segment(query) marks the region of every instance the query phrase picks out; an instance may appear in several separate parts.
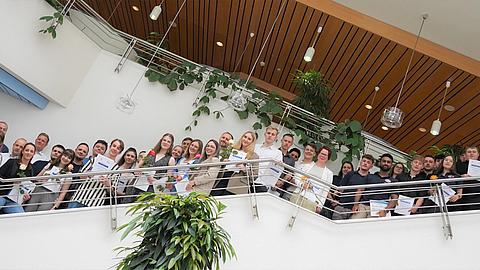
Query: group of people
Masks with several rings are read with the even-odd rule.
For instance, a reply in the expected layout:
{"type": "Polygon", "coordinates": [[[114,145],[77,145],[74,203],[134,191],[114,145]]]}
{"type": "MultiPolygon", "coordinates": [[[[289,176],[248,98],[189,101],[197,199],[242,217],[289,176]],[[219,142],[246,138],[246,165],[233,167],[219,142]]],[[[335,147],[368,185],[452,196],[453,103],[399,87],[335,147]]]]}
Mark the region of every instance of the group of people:
{"type": "MultiPolygon", "coordinates": [[[[363,218],[371,216],[370,205],[371,200],[383,200],[388,203],[376,216],[385,216],[393,211],[401,196],[413,198],[414,203],[408,213],[412,214],[433,212],[438,208],[426,198],[436,191],[428,186],[399,192],[391,191],[374,192],[362,189],[350,190],[347,186],[421,180],[425,179],[458,177],[467,175],[468,159],[478,159],[478,148],[469,146],[466,150],[467,160],[455,165],[453,156],[447,156],[437,160],[430,156],[414,156],[411,169],[408,173],[402,163],[395,163],[391,154],[381,155],[379,163],[380,171],[374,174],[369,173],[376,161],[369,153],[362,156],[357,171],[351,162],[344,162],[338,176],[326,167],[332,151],[327,147],[319,147],[311,143],[305,144],[303,150],[294,147],[294,134],[284,134],[281,138],[279,147],[275,146],[279,133],[278,129],[271,126],[265,130],[263,143],[257,144],[256,134],[251,131],[244,132],[237,141],[230,132],[221,133],[219,140],[211,139],[205,143],[198,139],[185,138],[176,146],[173,134],[165,133],[151,150],[138,152],[134,147],[125,148],[125,143],[117,138],[108,143],[104,140],[97,140],[91,148],[87,143],[80,143],[73,149],[67,149],[59,144],[52,146],[49,157],[44,152],[51,138],[45,133],[40,133],[32,144],[23,138],[16,139],[10,150],[3,142],[8,130],[7,122],[0,122],[0,211],[7,214],[69,208],[89,207],[120,203],[133,202],[138,194],[145,192],[158,192],[157,186],[162,186],[161,192],[181,192],[180,188],[187,192],[195,191],[215,196],[256,192],[270,192],[310,210],[333,219],[363,218]],[[276,160],[277,164],[257,164],[253,166],[240,162],[234,165],[226,165],[221,161],[271,159],[276,160]],[[71,174],[92,172],[101,164],[112,173],[86,177],[79,177],[71,174]],[[122,172],[131,168],[168,167],[151,173],[122,172]],[[9,179],[36,176],[46,176],[33,181],[9,181],[9,179]],[[180,165],[204,164],[198,171],[180,165]],[[141,177],[147,182],[143,187],[136,184],[141,177]],[[322,182],[313,181],[305,175],[313,175],[322,182]],[[330,189],[328,184],[333,184],[337,189],[330,189]]],[[[461,182],[449,183],[455,190],[455,194],[449,198],[449,205],[464,204],[468,202],[470,209],[480,209],[476,203],[480,201],[476,188],[456,188],[461,182]]]]}

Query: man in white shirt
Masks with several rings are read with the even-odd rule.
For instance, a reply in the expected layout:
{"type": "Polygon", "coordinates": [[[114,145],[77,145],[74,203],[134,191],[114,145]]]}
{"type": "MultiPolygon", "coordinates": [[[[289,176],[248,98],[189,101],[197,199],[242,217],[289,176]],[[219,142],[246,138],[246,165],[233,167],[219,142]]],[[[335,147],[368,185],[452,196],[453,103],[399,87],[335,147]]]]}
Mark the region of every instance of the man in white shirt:
{"type": "MultiPolygon", "coordinates": [[[[283,155],[281,151],[276,147],[274,145],[278,135],[278,129],[274,127],[270,126],[266,128],[264,136],[264,144],[257,144],[255,147],[255,152],[259,157],[259,159],[273,159],[282,163],[283,159],[283,155]]],[[[277,175],[280,176],[281,172],[276,172],[277,168],[270,166],[273,164],[267,163],[259,163],[258,177],[255,182],[257,184],[262,185],[267,187],[261,187],[257,188],[256,192],[266,192],[268,188],[275,185],[277,181],[273,175],[279,174],[277,175]]]]}
{"type": "Polygon", "coordinates": [[[11,158],[18,158],[24,147],[27,142],[27,140],[23,138],[18,138],[13,144],[12,146],[11,153],[1,153],[0,156],[0,168],[4,164],[11,158]]]}
{"type": "Polygon", "coordinates": [[[49,136],[45,133],[44,134],[43,132],[39,134],[35,140],[35,142],[36,152],[31,161],[32,164],[40,160],[49,161],[50,159],[50,157],[43,152],[43,151],[48,144],[49,140],[49,136]]]}

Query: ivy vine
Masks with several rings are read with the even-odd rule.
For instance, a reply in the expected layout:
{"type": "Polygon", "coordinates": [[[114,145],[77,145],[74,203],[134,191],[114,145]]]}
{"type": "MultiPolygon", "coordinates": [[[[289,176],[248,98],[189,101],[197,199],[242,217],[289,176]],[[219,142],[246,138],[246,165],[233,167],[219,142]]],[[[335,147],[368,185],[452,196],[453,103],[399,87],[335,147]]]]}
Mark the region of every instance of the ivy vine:
{"type": "Polygon", "coordinates": [[[51,22],[49,27],[39,30],[39,33],[50,34],[53,39],[55,39],[57,35],[56,29],[58,25],[62,25],[64,20],[64,14],[61,13],[62,7],[58,1],[54,0],[47,0],[47,1],[52,7],[56,9],[56,10],[52,15],[48,15],[40,17],[39,20],[47,22],[51,22]]]}
{"type": "MultiPolygon", "coordinates": [[[[235,110],[240,120],[245,120],[252,114],[256,116],[257,120],[252,126],[255,131],[271,125],[272,121],[281,122],[298,136],[301,144],[309,142],[315,144],[319,147],[326,146],[332,149],[332,160],[337,160],[338,151],[344,152],[345,156],[344,161],[347,160],[351,161],[354,157],[359,158],[364,147],[364,139],[361,133],[362,128],[360,123],[354,120],[350,120],[334,125],[331,129],[326,131],[317,129],[312,131],[297,125],[296,121],[290,117],[283,115],[284,110],[280,105],[284,99],[277,94],[272,92],[264,94],[255,90],[252,95],[247,98],[247,102],[243,111],[235,110]]],[[[191,131],[193,127],[199,124],[198,118],[203,115],[208,116],[212,115],[217,119],[224,117],[223,111],[230,106],[220,110],[212,111],[209,106],[211,101],[218,98],[224,101],[228,100],[230,95],[219,89],[230,89],[233,91],[240,91],[244,89],[254,90],[256,87],[252,81],[241,80],[238,76],[216,69],[209,71],[205,77],[206,67],[198,66],[188,62],[185,62],[175,68],[170,72],[165,74],[154,69],[149,69],[145,75],[151,83],[157,81],[166,85],[170,91],[183,90],[189,85],[193,83],[204,83],[200,94],[194,104],[195,109],[192,113],[193,118],[189,125],[184,130],[191,131]]]]}

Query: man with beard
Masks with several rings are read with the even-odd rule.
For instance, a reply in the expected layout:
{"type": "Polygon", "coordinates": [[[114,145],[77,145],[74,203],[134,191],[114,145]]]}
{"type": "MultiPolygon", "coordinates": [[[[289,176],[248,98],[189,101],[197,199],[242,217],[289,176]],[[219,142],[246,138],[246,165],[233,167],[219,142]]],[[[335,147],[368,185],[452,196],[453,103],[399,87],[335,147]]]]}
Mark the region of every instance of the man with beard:
{"type": "Polygon", "coordinates": [[[435,160],[433,156],[429,155],[427,155],[424,157],[423,168],[424,166],[423,170],[427,176],[428,176],[434,173],[435,164],[435,160]]]}
{"type": "MultiPolygon", "coordinates": [[[[363,209],[359,209],[359,211],[352,215],[351,219],[363,218],[367,217],[371,217],[370,206],[370,200],[388,200],[388,204],[386,208],[378,212],[378,217],[385,217],[389,211],[394,209],[396,205],[398,197],[398,194],[394,194],[385,190],[390,187],[375,187],[373,188],[368,188],[364,197],[363,202],[363,209]],[[378,193],[377,190],[382,190],[382,193],[378,193]]],[[[372,175],[368,175],[367,178],[366,184],[374,184],[391,183],[395,180],[390,177],[390,172],[392,168],[393,162],[393,155],[386,153],[380,157],[380,171],[372,175]]]]}

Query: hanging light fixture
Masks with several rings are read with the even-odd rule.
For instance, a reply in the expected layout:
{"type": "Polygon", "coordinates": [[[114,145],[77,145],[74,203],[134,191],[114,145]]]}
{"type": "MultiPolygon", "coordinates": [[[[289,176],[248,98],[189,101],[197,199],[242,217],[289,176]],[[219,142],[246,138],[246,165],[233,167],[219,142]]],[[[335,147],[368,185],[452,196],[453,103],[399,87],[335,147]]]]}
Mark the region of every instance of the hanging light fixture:
{"type": "MultiPolygon", "coordinates": [[[[263,43],[261,48],[255,61],[245,82],[245,86],[247,86],[250,79],[256,66],[269,39],[272,33],[278,19],[288,0],[282,0],[282,4],[278,12],[270,30],[264,42],[263,43]]],[[[232,92],[227,102],[229,103],[232,108],[239,111],[243,111],[246,109],[247,99],[243,93],[243,90],[237,91],[232,92]]],[[[250,32],[250,38],[253,38],[254,34],[250,32]]]]}
{"type": "MultiPolygon", "coordinates": [[[[131,114],[135,109],[137,103],[133,100],[133,96],[141,81],[145,74],[148,70],[165,39],[169,32],[172,27],[172,23],[170,25],[156,48],[152,56],[141,75],[130,93],[120,97],[116,106],[116,108],[123,112],[131,114]]],[[[184,6],[187,0],[184,0],[182,4],[176,14],[173,20],[174,21],[176,20],[184,6]]]]}
{"type": "Polygon", "coordinates": [[[404,114],[398,107],[399,101],[406,81],[408,74],[416,49],[420,36],[425,21],[428,17],[428,14],[422,14],[422,20],[421,24],[410,58],[401,86],[396,102],[395,106],[391,107],[387,107],[384,111],[384,113],[381,119],[382,124],[386,127],[391,128],[399,128],[402,124],[404,118],[404,114]]]}
{"type": "Polygon", "coordinates": [[[151,19],[156,21],[161,13],[162,12],[162,8],[161,5],[158,5],[154,7],[151,12],[149,16],[150,18],[151,19]]]}
{"type": "Polygon", "coordinates": [[[152,10],[149,16],[151,20],[152,20],[156,21],[159,17],[162,11],[162,5],[164,1],[164,0],[160,3],[161,4],[155,6],[152,10]]]}
{"type": "Polygon", "coordinates": [[[368,110],[367,115],[363,124],[364,127],[366,127],[367,123],[371,110],[372,108],[373,110],[373,106],[375,99],[376,95],[380,89],[380,87],[379,86],[375,86],[374,90],[374,94],[372,100],[370,104],[366,104],[365,107],[368,110]]]}
{"type": "Polygon", "coordinates": [[[313,58],[315,51],[315,46],[319,36],[323,28],[322,26],[319,26],[317,30],[317,33],[312,46],[308,47],[306,51],[304,56],[304,60],[307,62],[311,62],[313,58]]]}
{"type": "Polygon", "coordinates": [[[433,121],[432,126],[430,132],[432,135],[436,136],[440,134],[440,131],[442,123],[441,124],[440,118],[443,107],[445,100],[448,88],[450,87],[451,83],[450,81],[447,81],[445,85],[445,90],[444,95],[437,119],[433,121]]]}

